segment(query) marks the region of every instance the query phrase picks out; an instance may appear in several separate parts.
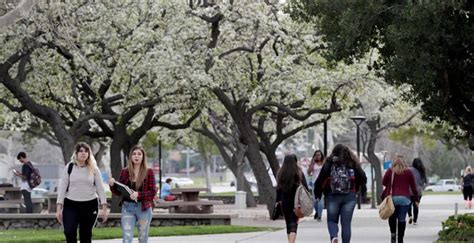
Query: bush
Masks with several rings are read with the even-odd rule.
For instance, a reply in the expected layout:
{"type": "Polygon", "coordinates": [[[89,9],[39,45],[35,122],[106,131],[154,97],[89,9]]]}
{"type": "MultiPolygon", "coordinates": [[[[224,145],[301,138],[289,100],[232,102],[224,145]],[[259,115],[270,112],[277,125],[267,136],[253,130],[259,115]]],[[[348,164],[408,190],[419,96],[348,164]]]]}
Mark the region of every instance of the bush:
{"type": "Polygon", "coordinates": [[[438,233],[439,237],[438,241],[447,241],[451,242],[455,241],[462,242],[474,242],[474,214],[463,214],[465,215],[450,216],[446,221],[442,223],[442,230],[438,233]]]}

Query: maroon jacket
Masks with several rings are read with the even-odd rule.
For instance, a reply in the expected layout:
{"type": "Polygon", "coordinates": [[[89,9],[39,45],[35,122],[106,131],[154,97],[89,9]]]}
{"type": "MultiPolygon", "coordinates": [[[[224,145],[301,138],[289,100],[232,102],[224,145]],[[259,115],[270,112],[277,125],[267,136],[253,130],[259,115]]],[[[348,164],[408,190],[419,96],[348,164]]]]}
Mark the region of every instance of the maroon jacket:
{"type": "MultiPolygon", "coordinates": [[[[410,199],[410,187],[412,191],[414,198],[418,198],[418,194],[414,177],[411,171],[408,169],[401,174],[395,174],[393,182],[392,192],[392,196],[405,196],[410,199]]],[[[392,170],[390,167],[386,172],[383,178],[383,184],[385,188],[383,192],[382,197],[383,198],[390,194],[390,186],[392,174],[392,170]]]]}

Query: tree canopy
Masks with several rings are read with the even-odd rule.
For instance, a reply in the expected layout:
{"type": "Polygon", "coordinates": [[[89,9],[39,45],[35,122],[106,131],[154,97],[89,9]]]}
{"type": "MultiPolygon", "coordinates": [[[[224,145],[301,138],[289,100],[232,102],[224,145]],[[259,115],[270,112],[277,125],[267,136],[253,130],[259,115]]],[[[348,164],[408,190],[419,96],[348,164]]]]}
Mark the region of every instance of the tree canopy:
{"type": "Polygon", "coordinates": [[[336,61],[343,60],[349,63],[364,57],[366,53],[375,51],[378,55],[371,68],[375,68],[390,84],[409,84],[414,87],[404,98],[415,103],[421,102],[425,119],[430,121],[443,120],[460,127],[472,135],[474,131],[474,69],[473,56],[474,28],[473,1],[389,1],[303,0],[291,0],[289,8],[294,16],[301,20],[314,22],[324,35],[327,46],[326,57],[336,61]]]}

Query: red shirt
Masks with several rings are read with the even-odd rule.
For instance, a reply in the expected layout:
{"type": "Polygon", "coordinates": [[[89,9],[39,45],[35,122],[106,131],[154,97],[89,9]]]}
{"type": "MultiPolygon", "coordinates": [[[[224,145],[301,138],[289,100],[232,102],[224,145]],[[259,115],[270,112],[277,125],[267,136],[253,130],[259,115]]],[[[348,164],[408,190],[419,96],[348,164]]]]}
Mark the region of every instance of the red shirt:
{"type": "MultiPolygon", "coordinates": [[[[411,171],[408,169],[401,174],[395,174],[393,182],[392,191],[392,196],[405,196],[410,199],[410,187],[414,197],[418,199],[418,194],[414,177],[411,171]]],[[[386,195],[390,194],[390,186],[392,174],[392,170],[390,167],[386,172],[383,178],[383,184],[386,188],[383,193],[386,195]]]]}
{"type": "MultiPolygon", "coordinates": [[[[148,169],[147,171],[147,175],[144,181],[144,183],[142,187],[144,189],[138,191],[138,201],[142,203],[142,211],[144,211],[148,208],[152,208],[153,206],[153,201],[155,197],[157,192],[155,179],[154,174],[152,169],[148,169]]],[[[129,183],[130,178],[128,170],[128,168],[123,168],[121,171],[120,176],[118,181],[126,185],[129,183]]],[[[120,195],[120,194],[114,187],[110,187],[112,193],[116,195],[120,195]]]]}

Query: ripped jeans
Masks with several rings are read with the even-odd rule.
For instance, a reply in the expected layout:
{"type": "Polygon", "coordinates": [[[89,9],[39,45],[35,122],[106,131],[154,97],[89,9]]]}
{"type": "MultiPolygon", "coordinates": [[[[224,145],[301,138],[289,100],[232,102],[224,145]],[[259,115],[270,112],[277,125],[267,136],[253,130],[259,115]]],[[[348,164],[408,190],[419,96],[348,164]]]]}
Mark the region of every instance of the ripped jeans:
{"type": "Polygon", "coordinates": [[[122,206],[121,223],[122,229],[123,243],[132,243],[134,234],[134,229],[137,224],[138,228],[138,237],[139,243],[148,243],[148,233],[152,216],[152,209],[148,208],[142,212],[141,203],[130,202],[124,201],[122,206]]]}

